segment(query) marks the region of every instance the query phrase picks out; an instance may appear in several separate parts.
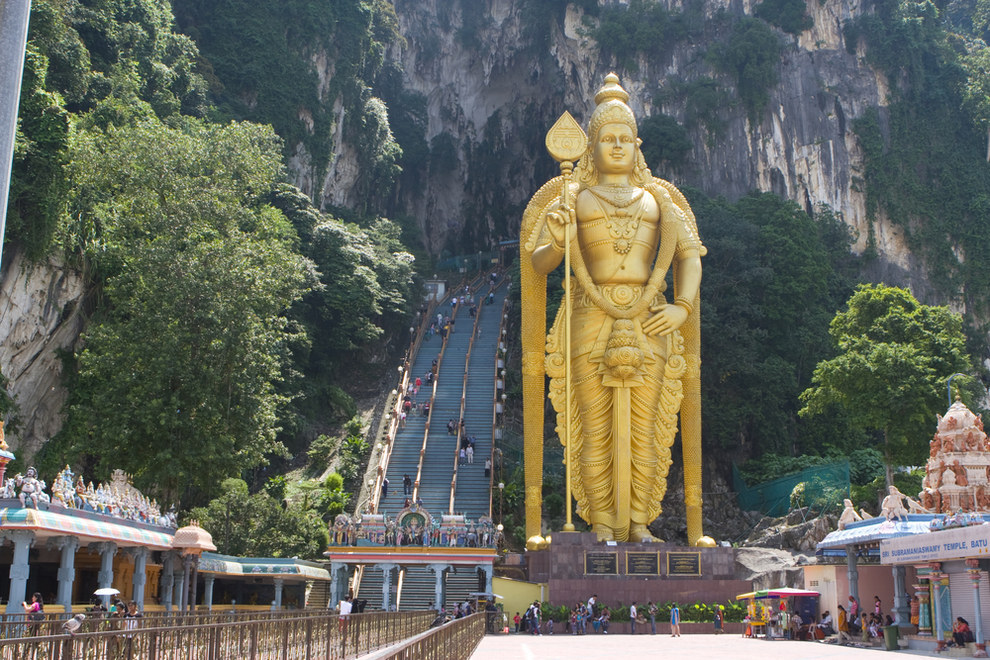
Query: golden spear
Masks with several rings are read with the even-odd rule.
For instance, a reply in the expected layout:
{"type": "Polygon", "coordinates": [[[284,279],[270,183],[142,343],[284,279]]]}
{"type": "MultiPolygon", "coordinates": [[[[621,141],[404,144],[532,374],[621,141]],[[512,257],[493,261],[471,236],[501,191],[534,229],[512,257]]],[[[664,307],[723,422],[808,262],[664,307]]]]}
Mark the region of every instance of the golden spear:
{"type": "Polygon", "coordinates": [[[549,153],[559,164],[562,177],[561,203],[562,211],[568,219],[565,229],[564,283],[565,293],[564,297],[565,361],[565,422],[564,431],[565,461],[565,479],[566,521],[562,531],[570,532],[575,530],[572,520],[571,474],[572,465],[571,418],[571,289],[570,282],[571,270],[570,261],[571,249],[569,212],[571,207],[570,190],[570,177],[575,163],[587,150],[587,136],[581,127],[566,110],[546,134],[546,146],[549,153]]]}

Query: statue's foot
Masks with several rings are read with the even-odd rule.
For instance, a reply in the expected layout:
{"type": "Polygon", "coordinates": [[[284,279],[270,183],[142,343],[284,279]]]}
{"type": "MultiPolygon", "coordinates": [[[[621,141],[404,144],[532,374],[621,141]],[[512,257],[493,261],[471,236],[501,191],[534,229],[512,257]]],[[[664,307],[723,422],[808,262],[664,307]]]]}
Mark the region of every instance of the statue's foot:
{"type": "Polygon", "coordinates": [[[608,526],[601,524],[594,524],[593,531],[597,534],[598,542],[607,541],[614,541],[614,531],[608,526]]]}
{"type": "Polygon", "coordinates": [[[638,524],[633,524],[630,526],[629,541],[634,542],[663,542],[662,540],[652,535],[649,531],[646,525],[638,524]]]}

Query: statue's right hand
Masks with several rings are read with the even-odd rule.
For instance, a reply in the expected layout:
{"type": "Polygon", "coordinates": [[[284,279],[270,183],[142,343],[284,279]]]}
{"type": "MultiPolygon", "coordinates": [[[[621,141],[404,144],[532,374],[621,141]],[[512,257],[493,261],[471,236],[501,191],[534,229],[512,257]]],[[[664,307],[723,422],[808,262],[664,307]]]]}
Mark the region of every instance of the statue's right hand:
{"type": "Polygon", "coordinates": [[[564,246],[569,239],[573,239],[576,233],[576,210],[572,208],[558,207],[556,210],[548,212],[546,218],[546,226],[555,243],[560,246],[564,246]]]}

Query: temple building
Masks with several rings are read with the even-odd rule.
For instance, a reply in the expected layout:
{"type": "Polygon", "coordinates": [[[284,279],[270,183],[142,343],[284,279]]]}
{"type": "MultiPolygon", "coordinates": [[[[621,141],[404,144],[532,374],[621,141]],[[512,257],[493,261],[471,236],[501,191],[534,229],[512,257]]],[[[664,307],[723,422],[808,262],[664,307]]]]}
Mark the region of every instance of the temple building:
{"type": "Polygon", "coordinates": [[[195,523],[177,529],[174,511],[162,512],[156,503],[135,490],[124,473],[117,470],[110,481],[95,486],[72,474],[68,466],[54,478],[50,491],[33,467],[4,481],[5,467],[13,457],[4,444],[0,449],[0,598],[7,602],[7,613],[22,613],[21,604],[30,593],[40,592],[49,612],[76,612],[91,605],[95,590],[118,591],[122,601],[136,600],[143,611],[197,608],[211,609],[215,603],[242,607],[325,606],[330,573],[320,564],[293,559],[229,557],[217,554],[210,535],[195,523]]]}
{"type": "Polygon", "coordinates": [[[834,571],[835,603],[844,603],[849,594],[859,598],[862,592],[864,607],[875,592],[892,594],[894,621],[906,634],[908,647],[921,650],[942,650],[952,638],[952,624],[958,616],[968,620],[975,637],[975,657],[986,657],[984,636],[990,629],[990,579],[987,572],[990,550],[990,449],[981,417],[974,414],[957,398],[945,415],[938,418],[937,430],[932,440],[921,492],[917,501],[891,487],[879,517],[862,519],[858,515],[846,516],[841,528],[829,534],[816,546],[820,565],[805,570],[805,584],[820,578],[830,560],[845,558],[845,576],[834,571]],[[893,584],[888,586],[873,581],[865,590],[860,578],[867,565],[872,572],[890,570],[893,584]],[[910,600],[916,598],[918,625],[910,624],[910,600]]]}

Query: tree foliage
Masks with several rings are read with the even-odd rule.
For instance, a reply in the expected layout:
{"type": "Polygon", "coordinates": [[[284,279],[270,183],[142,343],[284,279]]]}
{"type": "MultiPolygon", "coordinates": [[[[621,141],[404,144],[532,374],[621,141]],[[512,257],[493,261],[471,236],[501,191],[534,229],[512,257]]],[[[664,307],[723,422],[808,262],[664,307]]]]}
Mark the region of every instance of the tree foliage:
{"type": "Polygon", "coordinates": [[[667,57],[680,45],[690,38],[699,34],[703,23],[702,7],[696,3],[690,3],[682,10],[670,10],[665,4],[651,0],[632,0],[627,4],[612,4],[598,10],[598,23],[589,31],[591,36],[605,53],[615,58],[620,66],[630,71],[638,70],[637,59],[643,57],[654,60],[667,57]]]}
{"type": "Polygon", "coordinates": [[[691,141],[685,129],[672,116],[661,114],[655,114],[644,119],[639,123],[638,135],[643,141],[642,149],[648,165],[658,174],[662,171],[660,167],[664,165],[677,168],[683,165],[692,146],[691,141]]]}
{"type": "Polygon", "coordinates": [[[863,180],[870,219],[875,221],[882,217],[899,226],[911,251],[923,260],[927,278],[939,300],[957,300],[966,308],[974,351],[985,343],[985,319],[989,308],[985,292],[990,285],[990,166],[987,162],[987,126],[980,121],[984,109],[980,95],[987,75],[978,49],[967,53],[936,4],[906,0],[881,0],[874,11],[844,25],[848,49],[865,48],[867,60],[883,72],[892,91],[889,106],[881,113],[872,109],[852,122],[864,154],[863,180]]]}
{"type": "Polygon", "coordinates": [[[814,21],[807,13],[805,0],[765,0],[755,6],[753,12],[756,17],[764,20],[790,34],[797,35],[813,27],[814,21]]]}
{"type": "Polygon", "coordinates": [[[963,101],[964,107],[970,115],[974,124],[985,132],[987,136],[987,161],[990,162],[990,48],[981,42],[977,42],[961,60],[967,77],[963,93],[963,101]]]}
{"type": "Polygon", "coordinates": [[[733,24],[731,33],[726,43],[716,44],[708,53],[708,59],[717,69],[734,77],[739,96],[748,110],[751,118],[755,118],[765,107],[769,100],[769,90],[775,86],[780,78],[778,69],[783,48],[780,38],[762,19],[746,17],[733,24]]]}
{"type": "Polygon", "coordinates": [[[826,327],[835,310],[851,289],[851,265],[848,251],[849,237],[842,223],[824,208],[813,218],[794,204],[770,194],[752,194],[733,204],[721,199],[705,199],[692,192],[690,197],[709,255],[704,260],[702,327],[702,388],[705,442],[716,447],[733,447],[757,455],[768,452],[825,454],[826,446],[814,442],[821,437],[820,429],[797,418],[797,394],[809,384],[814,365],[830,351],[826,327]]]}
{"type": "Polygon", "coordinates": [[[286,504],[264,492],[250,494],[246,483],[242,479],[230,478],[223,481],[219,488],[220,494],[205,507],[194,508],[190,513],[190,517],[199,521],[200,526],[210,532],[219,552],[224,554],[245,557],[295,557],[318,560],[329,542],[327,526],[316,510],[295,504],[286,504]]]}
{"type": "Polygon", "coordinates": [[[237,0],[220,3],[195,0],[176,0],[173,4],[179,26],[195,40],[200,50],[200,64],[209,83],[210,97],[224,117],[270,123],[293,153],[301,143],[315,166],[317,178],[323,177],[333,151],[331,147],[336,121],[334,103],[339,99],[347,111],[344,116],[348,139],[357,137],[363,129],[367,91],[382,66],[386,47],[401,40],[393,7],[384,0],[343,0],[335,2],[311,2],[307,0],[290,0],[276,4],[237,0]],[[328,69],[319,70],[318,62],[328,63],[328,69]]]}
{"type": "Polygon", "coordinates": [[[802,415],[812,416],[832,405],[838,405],[856,425],[869,432],[877,433],[888,469],[888,486],[892,477],[891,466],[921,464],[926,456],[934,415],[944,409],[941,394],[943,384],[950,375],[969,367],[961,318],[944,307],[921,305],[907,290],[881,285],[861,285],[849,300],[847,309],[837,314],[831,323],[829,332],[838,349],[838,355],[820,362],[815,369],[812,386],[802,393],[802,415]]]}
{"type": "Polygon", "coordinates": [[[82,134],[72,150],[72,218],[65,238],[106,278],[104,307],[85,333],[83,347],[76,353],[77,369],[63,442],[96,460],[102,473],[119,466],[133,475],[137,484],[169,499],[215,491],[219,479],[260,463],[276,447],[276,410],[283,398],[275,391],[291,337],[283,312],[312,285],[311,265],[292,249],[298,238],[284,215],[262,201],[281,173],[278,140],[269,128],[245,124],[211,125],[190,119],[178,130],[152,122],[82,134]]]}

